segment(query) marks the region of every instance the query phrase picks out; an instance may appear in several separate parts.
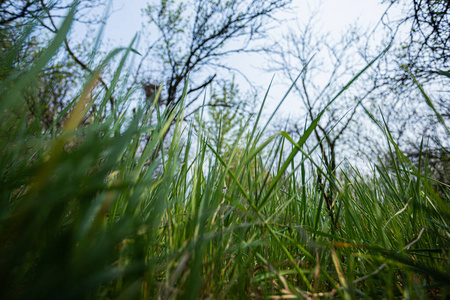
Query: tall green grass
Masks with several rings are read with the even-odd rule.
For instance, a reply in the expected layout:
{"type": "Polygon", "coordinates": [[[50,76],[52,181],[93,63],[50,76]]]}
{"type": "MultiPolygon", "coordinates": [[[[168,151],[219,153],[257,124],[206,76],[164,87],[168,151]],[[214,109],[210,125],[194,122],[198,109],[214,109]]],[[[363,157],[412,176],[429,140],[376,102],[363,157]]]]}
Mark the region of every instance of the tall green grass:
{"type": "MultiPolygon", "coordinates": [[[[49,61],[58,48],[70,27],[73,10],[53,40],[38,59],[28,69],[11,71],[1,83],[0,163],[1,167],[0,218],[0,299],[185,299],[211,298],[215,299],[256,298],[284,299],[307,298],[380,298],[447,299],[450,285],[449,252],[449,187],[428,177],[426,169],[415,169],[391,138],[387,126],[379,123],[391,148],[393,165],[375,164],[371,175],[361,174],[355,169],[350,173],[340,171],[341,179],[336,178],[334,170],[321,170],[320,164],[313,161],[303,146],[319,120],[311,123],[297,143],[284,131],[268,137],[258,129],[261,114],[237,135],[234,149],[220,156],[204,132],[197,132],[174,117],[183,114],[182,105],[170,116],[156,106],[138,106],[134,115],[109,110],[110,92],[94,94],[98,73],[104,70],[112,57],[123,54],[122,62],[128,58],[131,48],[113,51],[88,77],[78,96],[57,119],[65,122],[61,130],[42,128],[38,119],[31,120],[24,105],[23,90],[49,61]],[[89,125],[82,121],[95,100],[102,107],[89,125]],[[331,206],[327,206],[326,197],[331,188],[333,197],[331,206]],[[327,184],[322,185],[316,180],[319,172],[327,184]],[[151,115],[158,115],[157,120],[149,123],[151,115]]],[[[125,95],[115,107],[126,107],[132,99],[125,95]]],[[[121,62],[111,85],[117,84],[123,64],[121,62]]]]}

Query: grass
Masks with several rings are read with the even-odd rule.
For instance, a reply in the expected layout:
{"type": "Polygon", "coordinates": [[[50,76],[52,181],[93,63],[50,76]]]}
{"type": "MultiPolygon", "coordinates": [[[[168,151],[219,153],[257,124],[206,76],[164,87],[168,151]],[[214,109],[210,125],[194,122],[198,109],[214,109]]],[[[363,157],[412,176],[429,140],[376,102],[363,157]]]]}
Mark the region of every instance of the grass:
{"type": "MultiPolygon", "coordinates": [[[[260,115],[237,135],[234,149],[220,156],[204,132],[197,132],[155,107],[138,106],[135,114],[106,114],[110,93],[96,92],[96,74],[105,69],[111,58],[122,53],[124,63],[132,48],[113,51],[89,77],[70,107],[57,118],[64,121],[62,129],[43,129],[38,119],[31,119],[24,107],[23,90],[49,61],[70,28],[72,11],[58,34],[38,59],[25,72],[11,68],[1,83],[0,163],[2,168],[0,198],[0,299],[190,299],[207,298],[220,299],[373,298],[447,299],[450,285],[449,252],[449,187],[428,177],[426,169],[415,169],[392,140],[386,125],[380,124],[391,147],[392,165],[375,164],[370,175],[341,171],[339,178],[313,161],[303,146],[319,118],[308,127],[300,141],[295,142],[284,132],[268,137],[258,130],[260,115]],[[82,121],[94,101],[102,106],[89,125],[82,121]],[[328,206],[325,199],[330,188],[333,192],[332,206],[328,206]],[[326,180],[324,187],[316,179],[319,171],[326,180]],[[150,114],[159,116],[156,122],[149,123],[150,114]]],[[[132,100],[129,96],[120,98],[117,107],[124,107],[132,100]]],[[[183,113],[181,104],[176,114],[183,113]]]]}

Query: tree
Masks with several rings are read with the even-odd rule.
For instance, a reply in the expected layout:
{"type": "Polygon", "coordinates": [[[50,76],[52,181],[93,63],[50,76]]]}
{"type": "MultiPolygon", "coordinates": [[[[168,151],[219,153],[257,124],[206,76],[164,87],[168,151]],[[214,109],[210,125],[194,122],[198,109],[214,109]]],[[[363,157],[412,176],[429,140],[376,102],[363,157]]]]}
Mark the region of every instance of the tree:
{"type": "MultiPolygon", "coordinates": [[[[31,21],[35,20],[35,18],[45,12],[45,7],[41,5],[41,1],[37,0],[5,0],[0,2],[0,26],[2,27],[14,25],[17,26],[18,24],[22,25],[31,21]]],[[[56,4],[53,4],[51,6],[55,8],[56,4]]],[[[46,6],[50,7],[50,5],[46,6]]]]}
{"type": "Polygon", "coordinates": [[[440,0],[434,1],[428,0],[424,1],[420,0],[391,0],[384,1],[401,7],[404,13],[399,19],[393,21],[394,25],[401,26],[406,25],[409,37],[402,42],[400,65],[404,72],[403,76],[398,77],[401,80],[408,80],[410,73],[413,73],[415,77],[424,79],[436,77],[439,73],[439,70],[448,70],[450,67],[450,2],[445,0],[440,0]]]}
{"type": "Polygon", "coordinates": [[[434,1],[404,0],[382,1],[391,5],[386,14],[389,18],[384,18],[385,33],[393,33],[389,42],[392,46],[389,52],[372,75],[372,80],[377,82],[377,92],[372,102],[375,108],[381,110],[384,119],[396,142],[413,163],[419,164],[421,153],[423,162],[426,156],[434,177],[448,183],[445,173],[450,167],[449,155],[450,151],[448,124],[450,120],[450,102],[448,98],[450,79],[449,73],[450,67],[450,2],[443,0],[434,1]],[[402,14],[395,13],[394,8],[401,8],[402,14]],[[435,117],[437,112],[441,118],[435,117]]]}
{"type": "MultiPolygon", "coordinates": [[[[36,18],[41,18],[42,22],[46,19],[49,13],[53,17],[61,18],[62,17],[61,13],[69,9],[73,5],[74,1],[62,0],[64,1],[40,0],[2,0],[0,3],[0,28],[4,28],[10,26],[22,26],[30,23],[36,21],[36,18]]],[[[104,4],[105,0],[81,0],[77,7],[78,11],[77,17],[75,19],[79,22],[95,22],[93,18],[86,18],[92,8],[94,8],[104,4]]]]}
{"type": "Polygon", "coordinates": [[[243,95],[240,91],[238,86],[235,82],[234,76],[231,81],[223,80],[210,85],[210,106],[206,107],[203,119],[199,113],[195,117],[196,124],[203,127],[204,131],[208,137],[208,140],[214,143],[213,146],[215,150],[225,158],[235,146],[234,144],[239,131],[243,129],[250,116],[252,116],[254,112],[256,100],[254,94],[252,100],[252,95],[243,95]]]}
{"type": "MultiPolygon", "coordinates": [[[[22,68],[36,57],[45,45],[49,33],[53,34],[58,31],[58,23],[72,5],[74,1],[26,0],[13,1],[7,0],[0,3],[0,35],[2,39],[0,46],[0,56],[6,55],[9,50],[16,45],[20,45],[21,49],[16,52],[17,54],[10,63],[10,67],[22,68]],[[34,30],[30,33],[26,33],[28,24],[34,30]],[[22,36],[27,35],[26,43],[20,42],[22,36]]],[[[26,94],[26,98],[31,121],[39,119],[44,129],[48,129],[56,117],[66,106],[69,98],[73,96],[71,92],[81,77],[82,72],[92,72],[87,62],[85,54],[77,54],[74,47],[67,37],[64,42],[65,54],[62,50],[42,72],[35,83],[28,88],[26,94]]],[[[105,0],[82,0],[78,2],[75,22],[81,23],[96,24],[100,23],[103,19],[98,19],[96,15],[92,14],[91,10],[106,4],[105,0]]],[[[108,84],[100,77],[100,81],[104,89],[108,90],[108,84]]],[[[111,97],[111,108],[115,104],[111,97]]]]}
{"type": "MultiPolygon", "coordinates": [[[[330,101],[343,90],[346,85],[368,63],[358,50],[366,42],[365,35],[358,30],[356,26],[351,27],[337,40],[333,40],[330,35],[316,32],[315,12],[312,16],[307,22],[289,30],[281,39],[268,47],[267,52],[271,61],[270,70],[282,73],[284,81],[293,86],[294,98],[299,108],[299,115],[291,116],[286,129],[291,133],[299,137],[303,135],[308,123],[314,122],[326,107],[326,113],[322,115],[320,121],[313,131],[315,139],[311,139],[307,146],[310,150],[317,145],[316,153],[329,179],[333,180],[337,173],[339,161],[347,157],[356,156],[359,152],[350,150],[355,150],[352,139],[357,128],[361,126],[363,114],[359,104],[367,99],[373,91],[373,85],[369,82],[360,83],[360,81],[353,82],[351,86],[340,95],[338,100],[329,105],[330,101]]],[[[333,206],[335,192],[333,182],[328,182],[319,167],[316,176],[320,191],[325,200],[332,223],[337,226],[333,206]]]]}
{"type": "MultiPolygon", "coordinates": [[[[344,86],[352,78],[367,64],[359,54],[359,45],[365,41],[364,37],[355,27],[351,27],[339,40],[335,41],[327,34],[321,34],[315,31],[316,25],[314,16],[304,24],[298,24],[296,28],[290,28],[287,33],[266,49],[271,61],[270,70],[282,73],[283,81],[293,85],[294,91],[293,99],[297,100],[300,114],[292,117],[288,125],[288,131],[299,136],[303,134],[305,119],[310,122],[315,120],[328,103],[344,86]],[[296,80],[300,73],[300,77],[296,80]]],[[[314,129],[315,141],[320,151],[320,158],[326,168],[334,173],[337,167],[337,160],[343,158],[344,149],[348,149],[352,134],[352,127],[359,125],[358,114],[359,104],[370,95],[373,90],[371,84],[358,85],[356,81],[345,93],[341,95],[339,100],[329,107],[316,128],[314,129]]]]}
{"type": "MultiPolygon", "coordinates": [[[[183,2],[172,0],[160,0],[148,5],[145,11],[148,21],[149,29],[157,31],[157,37],[153,44],[146,50],[138,69],[143,87],[147,95],[152,95],[155,86],[164,85],[159,105],[167,107],[170,113],[182,98],[182,91],[189,75],[185,105],[187,109],[186,119],[190,117],[201,107],[196,104],[196,99],[215,78],[223,77],[223,73],[237,71],[225,63],[224,59],[236,54],[254,51],[253,42],[263,37],[267,30],[266,24],[281,9],[286,8],[291,0],[253,0],[249,1],[229,0],[192,0],[183,2]],[[146,72],[142,71],[144,65],[150,69],[146,72]],[[152,62],[145,64],[150,57],[152,62]]],[[[205,104],[209,106],[223,106],[223,103],[211,101],[205,104]]]]}

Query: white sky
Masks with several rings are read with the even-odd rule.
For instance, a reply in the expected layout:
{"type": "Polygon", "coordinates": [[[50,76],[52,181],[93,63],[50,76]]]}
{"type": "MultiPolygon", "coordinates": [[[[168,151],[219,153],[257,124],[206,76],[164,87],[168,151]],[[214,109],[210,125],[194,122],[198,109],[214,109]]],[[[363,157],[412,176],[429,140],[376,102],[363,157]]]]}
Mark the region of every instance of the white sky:
{"type": "MultiPolygon", "coordinates": [[[[343,30],[346,26],[358,20],[363,24],[371,25],[376,23],[386,8],[386,4],[380,5],[381,0],[324,0],[320,1],[316,0],[294,0],[293,4],[299,20],[307,18],[312,9],[322,2],[319,19],[322,20],[320,24],[323,30],[333,33],[338,33],[343,30]]],[[[105,37],[120,45],[125,45],[131,40],[135,33],[141,29],[142,24],[145,20],[142,15],[142,10],[150,0],[112,0],[112,14],[108,21],[108,25],[105,32],[105,37]]]]}
{"type": "Polygon", "coordinates": [[[117,46],[124,46],[129,44],[134,36],[141,28],[142,24],[145,20],[142,15],[142,10],[148,2],[147,0],[112,0],[112,14],[108,20],[105,32],[105,38],[112,41],[117,46]]]}
{"type": "MultiPolygon", "coordinates": [[[[318,17],[320,29],[337,35],[345,29],[349,25],[356,21],[365,26],[374,26],[379,20],[386,8],[386,4],[380,5],[381,0],[293,0],[293,15],[288,14],[280,16],[280,19],[292,19],[296,16],[300,21],[308,19],[309,15],[314,8],[320,7],[318,17]]],[[[105,40],[116,46],[126,46],[137,32],[142,28],[142,24],[146,21],[142,14],[142,10],[150,0],[112,0],[112,14],[108,20],[105,32],[105,40]]],[[[290,21],[286,21],[283,25],[289,26],[290,21]]],[[[277,35],[276,30],[272,34],[277,35]]]]}
{"type": "MultiPolygon", "coordinates": [[[[290,13],[280,14],[278,19],[285,20],[282,26],[277,27],[271,32],[274,37],[279,37],[284,29],[295,26],[295,17],[300,23],[307,22],[312,12],[317,10],[316,20],[320,31],[329,33],[333,39],[339,40],[345,29],[356,22],[363,28],[371,29],[376,25],[387,8],[387,4],[381,4],[381,0],[293,0],[294,10],[290,13]]],[[[150,0],[112,0],[112,13],[107,22],[104,34],[104,39],[106,50],[121,46],[128,46],[135,34],[142,29],[143,24],[146,20],[143,15],[142,10],[150,0]]],[[[252,54],[246,57],[243,55],[226,61],[238,67],[252,82],[256,86],[260,88],[259,100],[261,101],[265,91],[269,85],[271,79],[275,74],[275,82],[272,87],[263,113],[266,117],[271,114],[288,89],[288,83],[284,84],[281,74],[276,74],[262,71],[263,64],[267,64],[267,57],[252,54]]],[[[287,99],[276,116],[276,119],[287,119],[289,115],[292,117],[301,112],[301,108],[296,97],[293,95],[287,99]]],[[[236,79],[241,91],[248,89],[245,80],[237,75],[236,79]]]]}
{"type": "MultiPolygon", "coordinates": [[[[280,15],[280,19],[291,20],[297,17],[300,22],[307,21],[312,11],[319,11],[317,18],[319,29],[329,33],[337,39],[347,26],[358,21],[361,26],[371,28],[379,21],[387,6],[379,4],[382,0],[293,0],[294,9],[292,13],[280,15]]],[[[136,33],[142,28],[142,24],[146,21],[143,15],[142,10],[150,0],[112,0],[112,14],[108,20],[104,35],[104,40],[108,45],[113,47],[120,46],[127,46],[136,33]]],[[[239,66],[239,68],[246,76],[252,80],[254,85],[259,86],[263,91],[268,85],[273,75],[279,78],[281,74],[276,74],[261,71],[262,64],[266,63],[267,59],[260,56],[253,55],[252,57],[244,57],[240,56],[233,64],[239,66]]],[[[267,110],[269,111],[273,109],[284,94],[287,88],[286,86],[275,85],[271,91],[270,101],[267,110]]],[[[292,21],[287,21],[281,24],[287,26],[294,25],[292,21]]],[[[279,35],[282,29],[278,29],[272,32],[274,36],[279,35]]],[[[243,85],[239,80],[240,88],[245,90],[245,81],[242,79],[243,85]]],[[[285,107],[290,105],[286,103],[285,107]]]]}

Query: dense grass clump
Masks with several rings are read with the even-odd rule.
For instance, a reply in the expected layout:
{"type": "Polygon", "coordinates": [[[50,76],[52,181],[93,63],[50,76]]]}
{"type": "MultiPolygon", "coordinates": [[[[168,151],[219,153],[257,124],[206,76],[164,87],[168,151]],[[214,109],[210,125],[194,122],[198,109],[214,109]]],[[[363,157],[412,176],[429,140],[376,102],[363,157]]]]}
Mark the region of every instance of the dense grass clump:
{"type": "MultiPolygon", "coordinates": [[[[313,161],[303,146],[319,120],[312,123],[297,143],[284,131],[267,138],[259,129],[260,115],[238,134],[234,147],[228,154],[215,149],[202,131],[195,132],[173,116],[182,114],[183,106],[178,107],[170,114],[156,106],[136,108],[135,113],[118,113],[108,106],[111,94],[96,90],[97,75],[107,64],[106,60],[88,77],[79,94],[58,117],[63,127],[43,128],[38,118],[31,118],[24,103],[24,90],[48,62],[63,40],[70,25],[70,16],[47,49],[26,69],[3,68],[0,98],[0,162],[1,168],[0,215],[0,299],[150,299],[199,298],[230,299],[269,298],[273,299],[316,298],[391,298],[445,299],[450,292],[449,242],[450,188],[427,177],[427,169],[416,169],[402,154],[386,130],[386,138],[391,146],[394,163],[373,165],[373,174],[363,176],[354,168],[351,173],[324,169],[313,161]],[[100,107],[88,122],[85,117],[95,101],[100,107]]],[[[130,98],[125,95],[115,107],[126,106],[130,98]]],[[[125,60],[130,49],[123,50],[125,60]]]]}

